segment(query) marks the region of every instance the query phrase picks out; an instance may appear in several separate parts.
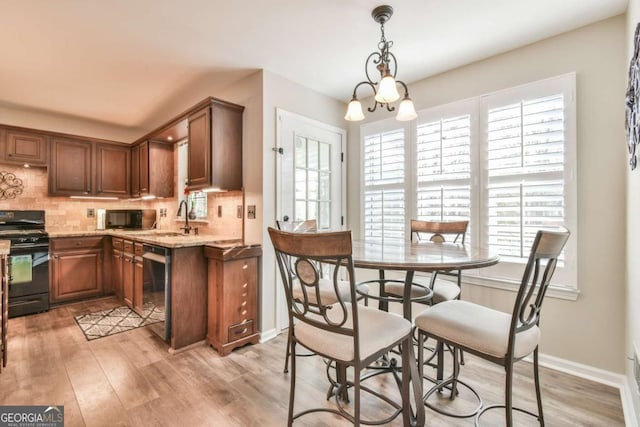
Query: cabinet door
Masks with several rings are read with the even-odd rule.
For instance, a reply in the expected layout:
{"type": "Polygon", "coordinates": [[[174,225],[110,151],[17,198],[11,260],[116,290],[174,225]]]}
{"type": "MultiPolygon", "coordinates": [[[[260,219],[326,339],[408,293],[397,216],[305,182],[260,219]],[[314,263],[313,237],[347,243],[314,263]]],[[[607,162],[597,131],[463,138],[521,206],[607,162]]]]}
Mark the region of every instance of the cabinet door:
{"type": "Polygon", "coordinates": [[[235,108],[231,106],[223,105],[213,104],[212,108],[211,127],[212,134],[211,173],[212,174],[211,187],[226,190],[242,190],[242,109],[235,108]]]}
{"type": "Polygon", "coordinates": [[[133,255],[125,253],[123,261],[123,299],[126,305],[133,309],[134,303],[134,279],[135,271],[134,273],[135,264],[133,255]]]}
{"type": "Polygon", "coordinates": [[[134,309],[138,314],[142,315],[143,311],[143,262],[141,257],[136,257],[134,272],[134,282],[133,301],[133,305],[134,309]]]}
{"type": "Polygon", "coordinates": [[[195,189],[207,187],[211,186],[211,108],[207,107],[194,114],[188,118],[188,171],[189,187],[195,189]]]}
{"type": "Polygon", "coordinates": [[[52,282],[50,298],[52,302],[57,302],[79,298],[99,295],[103,292],[102,271],[102,265],[103,261],[102,250],[80,250],[78,251],[67,251],[54,253],[52,263],[52,282]]]}
{"type": "Polygon", "coordinates": [[[123,254],[121,251],[113,249],[112,252],[112,272],[111,277],[112,283],[112,287],[117,298],[122,299],[123,297],[122,281],[123,277],[123,254]]]}
{"type": "MultiPolygon", "coordinates": [[[[150,141],[147,146],[148,148],[148,162],[146,166],[149,178],[149,188],[148,193],[157,197],[173,197],[174,191],[174,148],[172,144],[150,141]]],[[[183,182],[180,186],[181,189],[183,182]]]]}
{"type": "MultiPolygon", "coordinates": [[[[224,323],[228,328],[228,334],[224,342],[230,342],[236,339],[242,338],[242,336],[231,336],[233,325],[241,324],[246,324],[250,321],[256,321],[257,307],[257,258],[247,258],[243,259],[226,261],[224,264],[224,285],[223,297],[224,323]]],[[[253,333],[253,329],[248,329],[242,333],[247,336],[253,333]]]]}
{"type": "Polygon", "coordinates": [[[127,197],[130,193],[131,171],[131,156],[130,147],[102,144],[96,144],[96,164],[97,170],[96,195],[127,197]]]}
{"type": "Polygon", "coordinates": [[[140,194],[150,194],[149,171],[149,144],[146,140],[145,142],[141,143],[139,147],[140,152],[139,153],[140,158],[139,163],[139,176],[140,194]]]}
{"type": "Polygon", "coordinates": [[[140,196],[140,145],[137,145],[132,148],[131,153],[131,196],[140,196]]]}
{"type": "Polygon", "coordinates": [[[50,195],[87,195],[92,193],[92,182],[93,178],[92,157],[93,144],[91,142],[54,137],[52,140],[51,157],[51,166],[49,172],[49,191],[50,195]]]}
{"type": "Polygon", "coordinates": [[[47,158],[48,140],[46,135],[12,130],[6,130],[6,149],[5,158],[8,162],[12,162],[37,166],[46,166],[47,162],[47,158]]]}

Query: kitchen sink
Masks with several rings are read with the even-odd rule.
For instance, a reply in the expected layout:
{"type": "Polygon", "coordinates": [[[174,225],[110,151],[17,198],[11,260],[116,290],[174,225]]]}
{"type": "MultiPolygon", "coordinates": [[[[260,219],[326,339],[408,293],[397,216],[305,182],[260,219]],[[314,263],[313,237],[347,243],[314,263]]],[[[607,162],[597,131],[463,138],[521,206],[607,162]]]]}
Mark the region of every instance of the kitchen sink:
{"type": "Polygon", "coordinates": [[[185,234],[181,232],[148,232],[146,233],[136,233],[135,235],[139,236],[148,237],[173,237],[186,236],[190,236],[189,234],[185,234]]]}

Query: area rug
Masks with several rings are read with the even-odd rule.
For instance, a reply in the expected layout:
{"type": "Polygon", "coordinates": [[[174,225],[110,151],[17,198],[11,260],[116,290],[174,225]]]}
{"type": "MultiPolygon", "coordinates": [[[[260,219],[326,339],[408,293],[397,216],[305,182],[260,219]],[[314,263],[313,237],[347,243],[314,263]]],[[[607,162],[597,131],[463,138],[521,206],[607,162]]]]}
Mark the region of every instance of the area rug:
{"type": "Polygon", "coordinates": [[[75,316],[75,320],[83,332],[88,341],[112,335],[131,330],[148,325],[161,322],[165,320],[165,315],[164,310],[150,303],[143,304],[143,315],[141,316],[126,306],[123,306],[112,309],[81,315],[75,316]]]}

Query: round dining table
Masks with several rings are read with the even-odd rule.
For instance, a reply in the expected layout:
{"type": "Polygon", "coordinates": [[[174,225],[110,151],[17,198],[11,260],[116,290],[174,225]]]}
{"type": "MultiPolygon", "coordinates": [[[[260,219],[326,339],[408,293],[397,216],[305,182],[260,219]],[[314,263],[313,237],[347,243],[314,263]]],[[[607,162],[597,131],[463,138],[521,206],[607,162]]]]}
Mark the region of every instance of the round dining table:
{"type": "Polygon", "coordinates": [[[411,285],[414,279],[415,272],[441,272],[482,268],[498,264],[499,257],[484,249],[462,244],[453,243],[419,242],[389,241],[377,242],[353,240],[352,245],[352,256],[355,268],[375,269],[379,271],[380,281],[385,282],[384,272],[391,270],[402,271],[406,272],[403,300],[403,313],[405,318],[411,320],[411,285]]]}

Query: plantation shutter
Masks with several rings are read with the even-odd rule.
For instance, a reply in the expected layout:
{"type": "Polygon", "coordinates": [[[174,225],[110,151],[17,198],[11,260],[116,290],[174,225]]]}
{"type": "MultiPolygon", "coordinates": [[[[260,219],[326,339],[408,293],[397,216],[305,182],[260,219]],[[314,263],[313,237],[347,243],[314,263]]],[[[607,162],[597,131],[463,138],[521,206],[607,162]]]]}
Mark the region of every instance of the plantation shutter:
{"type": "Polygon", "coordinates": [[[565,118],[563,93],[550,96],[526,100],[489,109],[487,120],[488,224],[488,247],[504,257],[526,258],[538,228],[559,227],[565,223],[564,203],[565,193],[563,174],[565,154],[565,118]]]}
{"type": "Polygon", "coordinates": [[[366,135],[364,139],[364,156],[363,160],[364,174],[364,204],[363,208],[364,239],[368,241],[403,241],[405,237],[405,195],[404,191],[405,173],[404,167],[405,163],[405,134],[404,129],[395,129],[390,131],[366,135]]]}

